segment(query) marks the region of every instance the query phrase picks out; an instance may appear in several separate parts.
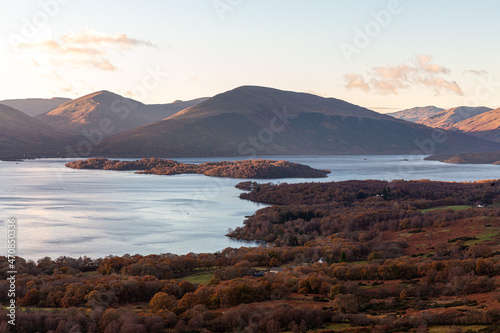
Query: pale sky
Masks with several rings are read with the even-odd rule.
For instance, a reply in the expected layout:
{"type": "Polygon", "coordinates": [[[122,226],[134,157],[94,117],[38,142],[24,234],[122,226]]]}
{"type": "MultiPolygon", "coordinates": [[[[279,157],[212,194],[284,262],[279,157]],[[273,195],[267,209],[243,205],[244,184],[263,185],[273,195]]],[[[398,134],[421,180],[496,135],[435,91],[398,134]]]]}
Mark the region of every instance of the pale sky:
{"type": "Polygon", "coordinates": [[[340,98],[352,103],[384,112],[419,106],[434,105],[445,108],[462,105],[500,107],[500,46],[498,34],[500,30],[500,2],[491,0],[464,1],[392,0],[341,1],[333,0],[153,0],[146,1],[116,0],[58,0],[14,1],[0,0],[0,77],[0,99],[37,97],[48,98],[56,96],[74,98],[99,90],[107,90],[148,103],[163,103],[214,95],[242,85],[258,85],[287,90],[315,93],[322,96],[340,98]]]}

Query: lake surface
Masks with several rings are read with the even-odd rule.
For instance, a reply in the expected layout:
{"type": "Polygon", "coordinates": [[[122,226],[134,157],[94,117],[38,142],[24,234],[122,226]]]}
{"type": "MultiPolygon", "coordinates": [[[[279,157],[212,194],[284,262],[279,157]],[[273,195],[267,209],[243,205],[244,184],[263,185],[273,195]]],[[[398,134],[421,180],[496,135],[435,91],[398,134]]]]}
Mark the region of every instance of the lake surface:
{"type": "MultiPolygon", "coordinates": [[[[231,240],[225,236],[227,229],[241,226],[245,217],[265,206],[238,199],[240,191],[234,187],[241,179],[216,178],[199,175],[177,175],[173,176],[139,175],[132,172],[93,170],[77,170],[65,168],[64,164],[72,159],[40,159],[21,162],[0,162],[0,228],[2,236],[6,234],[7,218],[16,218],[18,226],[18,255],[32,259],[37,259],[47,256],[54,258],[64,255],[74,257],[85,255],[94,258],[110,255],[166,253],[213,252],[229,247],[252,246],[257,244],[231,240]]],[[[283,159],[333,171],[328,178],[316,179],[280,179],[272,182],[312,182],[337,181],[353,179],[424,179],[448,181],[469,181],[500,178],[500,166],[488,165],[457,165],[423,160],[423,156],[392,156],[288,156],[268,157],[272,159],[283,159]]],[[[236,160],[240,158],[180,158],[176,160],[188,163],[201,163],[207,161],[236,160]]],[[[6,235],[0,239],[0,255],[6,255],[6,235]]]]}

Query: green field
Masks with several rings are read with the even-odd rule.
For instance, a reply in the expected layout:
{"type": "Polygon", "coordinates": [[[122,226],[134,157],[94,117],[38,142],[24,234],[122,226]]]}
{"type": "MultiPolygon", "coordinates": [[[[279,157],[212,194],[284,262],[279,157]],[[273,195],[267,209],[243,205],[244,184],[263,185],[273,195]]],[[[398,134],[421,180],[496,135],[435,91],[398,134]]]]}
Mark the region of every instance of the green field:
{"type": "Polygon", "coordinates": [[[204,271],[206,272],[201,272],[193,274],[180,278],[178,279],[180,280],[189,281],[187,282],[196,283],[205,284],[209,282],[214,276],[214,272],[210,271],[204,271]]]}
{"type": "MultiPolygon", "coordinates": [[[[349,324],[345,323],[340,323],[336,324],[324,325],[323,330],[334,331],[342,331],[348,329],[353,329],[354,327],[349,324]]],[[[322,330],[319,330],[320,333],[322,330]]]]}
{"type": "Polygon", "coordinates": [[[498,234],[500,230],[499,231],[500,228],[497,227],[487,228],[487,232],[483,233],[478,236],[476,236],[477,240],[471,240],[464,243],[467,245],[472,245],[494,240],[495,238],[498,234]]]}
{"type": "Polygon", "coordinates": [[[452,327],[460,327],[462,330],[462,332],[471,331],[475,332],[480,330],[484,328],[486,328],[486,326],[482,325],[466,325],[462,326],[435,326],[429,327],[429,332],[432,333],[444,333],[449,332],[452,327]]]}
{"type": "Polygon", "coordinates": [[[458,205],[454,206],[441,206],[424,209],[421,209],[420,212],[423,213],[430,211],[437,210],[443,210],[447,209],[454,210],[462,210],[472,208],[474,208],[474,206],[464,205],[458,205]]]}

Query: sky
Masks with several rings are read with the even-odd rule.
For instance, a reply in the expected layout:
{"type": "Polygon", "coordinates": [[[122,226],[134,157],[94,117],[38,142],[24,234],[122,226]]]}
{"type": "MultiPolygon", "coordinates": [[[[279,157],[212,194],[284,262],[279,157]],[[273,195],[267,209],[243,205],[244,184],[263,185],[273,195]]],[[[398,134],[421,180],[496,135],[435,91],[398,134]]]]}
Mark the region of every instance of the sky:
{"type": "Polygon", "coordinates": [[[337,98],[381,112],[390,112],[412,107],[432,105],[445,108],[462,105],[500,107],[500,45],[498,41],[500,2],[483,0],[469,1],[388,0],[384,1],[316,0],[152,0],[145,1],[119,0],[58,0],[14,1],[0,0],[0,99],[68,97],[74,98],[99,90],[107,90],[150,104],[185,100],[214,95],[244,85],[258,85],[337,98]]]}

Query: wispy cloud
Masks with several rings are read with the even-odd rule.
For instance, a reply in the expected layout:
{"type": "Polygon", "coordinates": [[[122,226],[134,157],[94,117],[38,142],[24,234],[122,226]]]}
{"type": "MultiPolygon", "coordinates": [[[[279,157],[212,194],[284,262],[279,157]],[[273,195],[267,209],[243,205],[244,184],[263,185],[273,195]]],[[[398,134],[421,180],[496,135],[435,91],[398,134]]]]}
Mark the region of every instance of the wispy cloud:
{"type": "Polygon", "coordinates": [[[109,34],[104,34],[87,29],[77,33],[73,32],[69,32],[61,37],[62,42],[69,45],[97,45],[104,46],[108,45],[119,46],[126,49],[136,46],[142,45],[154,47],[155,45],[148,41],[136,39],[129,37],[125,34],[121,33],[109,34]]]}
{"type": "Polygon", "coordinates": [[[367,93],[372,92],[381,95],[398,94],[402,91],[417,85],[426,87],[433,90],[436,95],[447,93],[451,93],[461,95],[465,94],[456,82],[444,79],[441,75],[447,75],[451,74],[451,70],[440,65],[432,63],[432,57],[425,55],[419,55],[407,64],[402,64],[391,66],[379,66],[373,67],[363,75],[352,73],[344,76],[346,89],[360,89],[367,93]]]}
{"type": "Polygon", "coordinates": [[[418,67],[424,70],[425,72],[430,73],[437,73],[450,74],[451,72],[449,69],[439,65],[430,63],[432,62],[432,58],[431,56],[423,55],[419,55],[416,59],[417,67],[418,67]]]}
{"type": "Polygon", "coordinates": [[[106,34],[87,29],[79,32],[69,32],[63,35],[58,40],[51,39],[35,43],[25,43],[17,46],[26,50],[32,50],[38,54],[42,53],[47,56],[52,63],[56,63],[60,65],[65,65],[78,68],[85,67],[89,67],[104,71],[117,71],[118,69],[112,62],[111,57],[111,53],[117,51],[125,51],[139,46],[156,47],[149,41],[141,40],[132,38],[122,33],[106,34]]]}
{"type": "MultiPolygon", "coordinates": [[[[90,86],[85,81],[81,79],[77,79],[70,81],[65,80],[60,77],[56,77],[60,82],[57,89],[51,89],[49,90],[52,95],[56,95],[63,94],[66,96],[70,96],[79,97],[84,93],[88,93],[97,90],[90,86]]],[[[55,72],[54,75],[58,75],[55,72]]]]}
{"type": "Polygon", "coordinates": [[[464,70],[463,74],[465,75],[466,74],[473,74],[479,76],[481,76],[487,74],[487,71],[483,70],[475,70],[472,69],[468,70],[464,70]]]}

